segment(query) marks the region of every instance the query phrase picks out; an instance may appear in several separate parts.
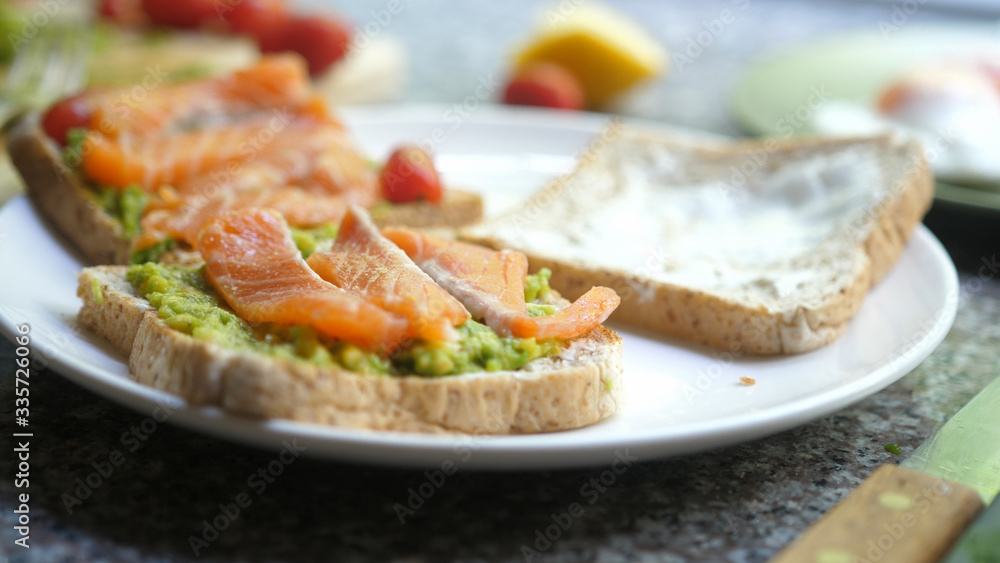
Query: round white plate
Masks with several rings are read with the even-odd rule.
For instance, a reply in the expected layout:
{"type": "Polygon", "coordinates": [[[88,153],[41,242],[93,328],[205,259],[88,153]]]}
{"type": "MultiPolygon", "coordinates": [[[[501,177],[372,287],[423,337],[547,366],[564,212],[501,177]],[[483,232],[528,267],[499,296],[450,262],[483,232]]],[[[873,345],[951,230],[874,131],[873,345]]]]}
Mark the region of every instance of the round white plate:
{"type": "MultiPolygon", "coordinates": [[[[0,209],[0,267],[5,279],[0,288],[0,328],[10,339],[17,324],[30,323],[33,353],[57,372],[100,395],[147,414],[164,404],[171,412],[167,421],[201,432],[273,450],[294,439],[307,455],[376,464],[433,468],[449,461],[462,468],[495,469],[552,468],[608,464],[620,456],[640,460],[692,452],[762,437],[829,414],[882,389],[911,370],[937,346],[953,323],[959,293],[955,269],[939,242],[921,226],[892,272],[873,290],[843,336],[828,347],[803,355],[771,358],[739,357],[619,326],[625,345],[624,365],[628,404],[620,413],[605,422],[579,430],[551,434],[495,437],[479,436],[447,437],[347,430],[277,420],[264,422],[231,416],[213,408],[189,407],[177,398],[130,381],[123,357],[106,343],[78,329],[75,273],[83,267],[78,256],[43,223],[23,196],[0,209]],[[756,379],[755,386],[740,385],[740,375],[756,379]]],[[[606,117],[513,109],[480,108],[464,119],[451,108],[395,108],[352,109],[347,115],[348,124],[372,155],[382,155],[396,142],[408,139],[432,139],[447,182],[476,187],[485,193],[491,213],[540,187],[547,178],[572,168],[572,156],[602,124],[606,117]]]]}

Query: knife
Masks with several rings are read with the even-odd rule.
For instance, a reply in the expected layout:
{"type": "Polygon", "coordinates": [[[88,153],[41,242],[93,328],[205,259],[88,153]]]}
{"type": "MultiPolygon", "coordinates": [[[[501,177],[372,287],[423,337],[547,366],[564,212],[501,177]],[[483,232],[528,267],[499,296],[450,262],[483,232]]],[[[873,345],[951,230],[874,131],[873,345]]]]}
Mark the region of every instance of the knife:
{"type": "Polygon", "coordinates": [[[987,563],[1000,561],[1000,501],[995,500],[991,505],[975,522],[965,533],[942,563],[987,563]]]}
{"type": "Polygon", "coordinates": [[[935,563],[944,556],[967,526],[1000,492],[1000,377],[982,391],[899,465],[885,465],[880,467],[852,493],[818,521],[799,538],[776,555],[773,563],[935,563]]]}

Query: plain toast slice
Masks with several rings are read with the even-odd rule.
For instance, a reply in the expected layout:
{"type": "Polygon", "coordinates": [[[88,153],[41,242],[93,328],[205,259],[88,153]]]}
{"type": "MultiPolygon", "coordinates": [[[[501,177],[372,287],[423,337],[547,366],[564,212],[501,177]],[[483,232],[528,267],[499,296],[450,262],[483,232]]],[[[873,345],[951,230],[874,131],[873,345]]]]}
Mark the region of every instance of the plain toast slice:
{"type": "Polygon", "coordinates": [[[525,251],[534,270],[545,266],[553,271],[553,287],[572,300],[596,284],[612,287],[623,299],[612,319],[736,353],[763,354],[800,353],[826,345],[842,334],[870,288],[889,272],[933,198],[933,178],[920,145],[890,136],[851,139],[767,140],[704,142],[618,128],[601,134],[573,172],[556,179],[520,206],[503,215],[461,231],[464,238],[497,247],[525,251]]]}

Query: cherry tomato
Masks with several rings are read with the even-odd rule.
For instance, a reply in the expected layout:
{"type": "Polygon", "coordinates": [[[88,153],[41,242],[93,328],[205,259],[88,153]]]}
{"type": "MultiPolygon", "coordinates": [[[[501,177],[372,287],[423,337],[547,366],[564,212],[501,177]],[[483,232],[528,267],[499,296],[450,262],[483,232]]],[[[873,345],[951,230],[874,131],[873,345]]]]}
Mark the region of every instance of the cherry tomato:
{"type": "Polygon", "coordinates": [[[42,126],[47,135],[61,145],[65,146],[67,139],[67,135],[70,129],[80,127],[89,127],[93,111],[92,105],[88,99],[87,91],[65,98],[55,103],[45,114],[42,119],[42,126]]]}
{"type": "Polygon", "coordinates": [[[215,0],[142,0],[143,8],[153,24],[178,28],[195,28],[200,27],[216,17],[216,11],[215,0]]]}
{"type": "Polygon", "coordinates": [[[142,7],[139,0],[101,0],[99,7],[99,13],[102,18],[118,25],[127,26],[138,26],[142,24],[145,17],[142,7]]]}
{"type": "Polygon", "coordinates": [[[316,76],[323,73],[327,68],[346,54],[351,38],[351,33],[346,24],[335,18],[327,16],[293,17],[288,23],[285,30],[284,48],[301,54],[307,61],[311,75],[316,76]]]}
{"type": "Polygon", "coordinates": [[[283,50],[285,46],[286,29],[291,18],[285,0],[241,0],[222,14],[230,29],[234,33],[247,35],[255,39],[262,52],[272,52],[283,50]]]}
{"type": "Polygon", "coordinates": [[[106,19],[115,20],[119,17],[123,10],[122,0],[101,0],[99,6],[99,14],[106,19]]]}
{"type": "Polygon", "coordinates": [[[380,175],[380,183],[383,194],[388,200],[395,203],[410,202],[422,198],[431,202],[440,202],[443,192],[439,177],[433,163],[431,156],[421,148],[413,145],[406,145],[395,150],[389,158],[380,175]]]}
{"type": "Polygon", "coordinates": [[[571,72],[560,66],[550,63],[536,63],[523,68],[514,75],[505,90],[503,101],[508,104],[542,106],[563,109],[578,110],[584,108],[584,93],[579,81],[571,72]]]}

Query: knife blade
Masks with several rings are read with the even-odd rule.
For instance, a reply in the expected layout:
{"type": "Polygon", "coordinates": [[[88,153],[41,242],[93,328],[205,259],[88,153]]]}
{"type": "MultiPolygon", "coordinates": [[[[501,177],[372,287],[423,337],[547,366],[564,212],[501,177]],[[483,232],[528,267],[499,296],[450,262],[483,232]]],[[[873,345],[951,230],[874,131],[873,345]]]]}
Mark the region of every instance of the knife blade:
{"type": "Polygon", "coordinates": [[[932,563],[941,560],[967,526],[1000,492],[1000,378],[997,378],[975,397],[899,465],[884,465],[879,468],[854,491],[812,526],[799,538],[776,555],[771,563],[895,563],[932,563]]]}
{"type": "Polygon", "coordinates": [[[990,506],[973,524],[964,534],[949,553],[943,563],[987,563],[1000,561],[1000,501],[995,500],[990,506]]]}

